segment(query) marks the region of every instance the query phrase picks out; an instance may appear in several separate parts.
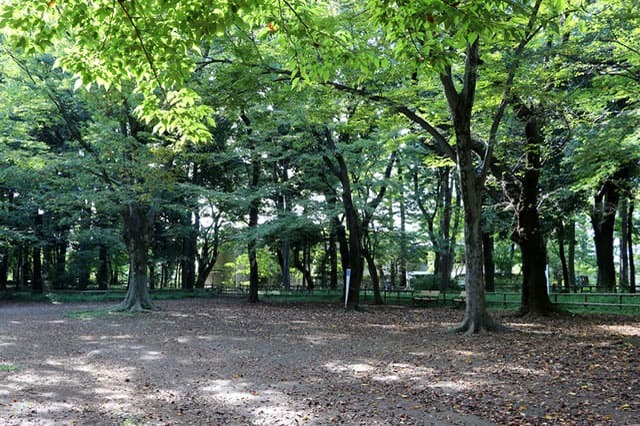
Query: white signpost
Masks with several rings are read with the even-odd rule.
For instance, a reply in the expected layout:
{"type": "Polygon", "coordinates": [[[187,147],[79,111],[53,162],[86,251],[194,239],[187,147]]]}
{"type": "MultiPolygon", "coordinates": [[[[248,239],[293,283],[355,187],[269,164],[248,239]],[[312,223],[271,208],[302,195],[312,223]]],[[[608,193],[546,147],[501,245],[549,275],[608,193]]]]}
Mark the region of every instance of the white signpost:
{"type": "Polygon", "coordinates": [[[350,283],[351,269],[347,269],[346,272],[345,291],[345,297],[344,308],[346,311],[348,302],[350,283]]]}

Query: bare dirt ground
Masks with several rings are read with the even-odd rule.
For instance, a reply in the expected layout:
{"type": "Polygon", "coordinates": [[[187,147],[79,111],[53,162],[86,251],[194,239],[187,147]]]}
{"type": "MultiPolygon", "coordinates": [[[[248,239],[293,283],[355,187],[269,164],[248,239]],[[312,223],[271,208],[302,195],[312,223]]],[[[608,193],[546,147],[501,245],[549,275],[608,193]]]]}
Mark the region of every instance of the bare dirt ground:
{"type": "Polygon", "coordinates": [[[109,305],[0,304],[0,425],[326,425],[337,424],[360,425],[548,425],[640,424],[640,318],[594,317],[527,320],[497,315],[513,332],[465,337],[448,333],[446,329],[462,319],[462,311],[444,308],[371,307],[368,313],[344,312],[336,306],[263,303],[254,306],[238,300],[202,299],[159,302],[163,312],[133,316],[116,314],[78,316],[77,311],[104,308],[109,305]]]}

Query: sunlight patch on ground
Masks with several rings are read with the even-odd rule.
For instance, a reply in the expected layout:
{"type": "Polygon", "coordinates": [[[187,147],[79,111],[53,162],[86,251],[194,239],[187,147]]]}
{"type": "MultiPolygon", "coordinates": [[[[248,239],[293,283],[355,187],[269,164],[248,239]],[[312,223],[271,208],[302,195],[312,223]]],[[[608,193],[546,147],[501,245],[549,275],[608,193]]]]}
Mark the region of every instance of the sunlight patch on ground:
{"type": "Polygon", "coordinates": [[[478,354],[471,351],[464,351],[458,350],[454,350],[452,351],[448,351],[451,353],[455,356],[467,357],[478,356],[478,354]]]}
{"type": "Polygon", "coordinates": [[[617,334],[627,336],[640,336],[640,325],[600,325],[599,328],[609,333],[617,334]]]}
{"type": "Polygon", "coordinates": [[[374,367],[368,364],[364,363],[356,363],[350,364],[335,362],[330,362],[324,365],[325,368],[334,373],[343,373],[347,372],[356,373],[368,373],[374,371],[375,369],[374,367]]]}
{"type": "Polygon", "coordinates": [[[234,382],[230,380],[224,380],[213,380],[209,386],[202,388],[203,392],[210,392],[214,394],[215,398],[225,403],[234,405],[250,401],[256,398],[256,395],[247,390],[248,384],[244,382],[234,382]]]}
{"type": "Polygon", "coordinates": [[[243,381],[239,382],[227,379],[211,380],[208,386],[201,388],[201,394],[206,398],[212,398],[214,401],[236,409],[241,408],[254,418],[253,424],[299,424],[301,420],[307,419],[310,413],[293,409],[294,400],[278,391],[252,388],[249,383],[243,381]]]}
{"type": "Polygon", "coordinates": [[[445,392],[454,393],[462,392],[469,389],[473,388],[473,383],[468,381],[437,381],[439,382],[432,383],[427,386],[430,388],[440,390],[445,392]]]}

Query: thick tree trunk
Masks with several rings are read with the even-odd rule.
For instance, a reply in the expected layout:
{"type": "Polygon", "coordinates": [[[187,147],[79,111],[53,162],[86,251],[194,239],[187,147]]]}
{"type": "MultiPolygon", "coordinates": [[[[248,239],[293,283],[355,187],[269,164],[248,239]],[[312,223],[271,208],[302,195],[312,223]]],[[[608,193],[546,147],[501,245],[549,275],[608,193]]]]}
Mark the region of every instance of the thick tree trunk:
{"type": "Polygon", "coordinates": [[[33,266],[31,288],[31,292],[38,294],[43,293],[44,289],[44,285],[42,271],[42,267],[41,248],[37,241],[33,247],[32,254],[32,262],[33,266]]]}
{"type": "Polygon", "coordinates": [[[482,199],[484,184],[484,175],[477,174],[471,132],[471,116],[474,102],[479,58],[479,41],[468,46],[462,92],[458,93],[453,78],[452,72],[450,68],[440,75],[453,121],[455,132],[455,146],[456,162],[459,179],[460,190],[464,211],[465,260],[466,272],[465,280],[466,298],[465,319],[453,330],[469,334],[487,330],[495,330],[501,328],[490,316],[486,310],[483,268],[482,239],[482,199]]]}
{"type": "Polygon", "coordinates": [[[131,203],[123,209],[124,229],[124,239],[129,256],[129,272],[128,289],[124,301],[111,310],[116,311],[129,311],[138,312],[146,310],[159,310],[151,298],[148,289],[148,272],[149,250],[151,235],[151,225],[153,221],[154,213],[152,208],[136,203],[131,203]]]}
{"type": "Polygon", "coordinates": [[[602,187],[600,192],[595,196],[593,209],[591,218],[594,232],[594,239],[598,270],[597,286],[599,290],[609,292],[614,292],[616,288],[616,274],[614,260],[614,240],[615,218],[619,199],[619,195],[615,184],[608,180],[602,187]]]}
{"type": "Polygon", "coordinates": [[[469,334],[484,331],[495,330],[501,328],[489,315],[486,309],[483,273],[482,234],[481,221],[481,197],[482,191],[474,168],[470,156],[459,161],[461,190],[464,208],[465,273],[466,306],[464,320],[453,330],[469,334]]]}
{"type": "Polygon", "coordinates": [[[494,242],[492,234],[484,230],[482,237],[483,243],[483,257],[484,265],[485,283],[485,287],[486,291],[491,292],[495,292],[495,264],[493,256],[494,246],[494,242]]]}
{"type": "Polygon", "coordinates": [[[523,277],[521,314],[546,315],[554,309],[549,298],[546,273],[547,265],[547,253],[538,211],[538,196],[540,171],[542,166],[541,151],[544,140],[537,117],[537,111],[519,103],[516,107],[517,117],[525,122],[525,163],[520,192],[516,197],[518,201],[516,205],[516,228],[511,238],[520,245],[522,256],[523,277]]]}
{"type": "Polygon", "coordinates": [[[54,288],[58,289],[62,289],[66,287],[67,273],[67,264],[66,260],[67,256],[67,251],[69,243],[67,239],[58,239],[55,244],[55,275],[54,288]]]}

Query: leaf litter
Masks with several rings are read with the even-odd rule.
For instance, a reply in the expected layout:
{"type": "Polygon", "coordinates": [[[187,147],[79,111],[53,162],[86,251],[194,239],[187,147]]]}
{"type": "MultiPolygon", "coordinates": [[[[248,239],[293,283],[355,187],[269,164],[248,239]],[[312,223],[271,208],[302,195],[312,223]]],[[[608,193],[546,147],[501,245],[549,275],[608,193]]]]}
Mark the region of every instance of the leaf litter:
{"type": "Polygon", "coordinates": [[[93,424],[188,425],[199,424],[262,425],[324,425],[328,424],[403,425],[527,425],[638,424],[640,385],[640,318],[598,315],[523,319],[501,314],[499,320],[513,332],[464,336],[447,333],[447,328],[461,319],[462,311],[448,308],[368,307],[367,313],[345,312],[334,305],[265,303],[251,305],[236,300],[198,299],[160,302],[162,312],[135,316],[114,315],[74,318],[72,312],[104,308],[103,304],[63,305],[25,304],[0,306],[0,365],[20,365],[19,369],[0,369],[0,425],[93,424]]]}

